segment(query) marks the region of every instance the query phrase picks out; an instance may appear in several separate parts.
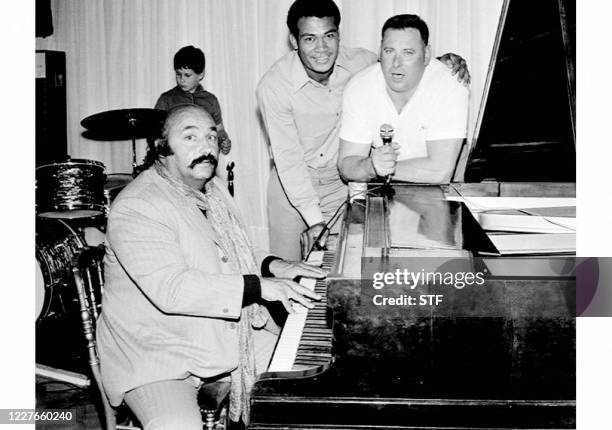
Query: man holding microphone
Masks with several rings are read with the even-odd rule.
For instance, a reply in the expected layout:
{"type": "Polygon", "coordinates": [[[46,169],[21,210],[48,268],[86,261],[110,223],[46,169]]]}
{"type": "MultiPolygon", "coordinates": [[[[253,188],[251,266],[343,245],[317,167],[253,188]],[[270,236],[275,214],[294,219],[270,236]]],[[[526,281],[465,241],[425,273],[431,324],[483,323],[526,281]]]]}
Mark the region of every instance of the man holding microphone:
{"type": "Polygon", "coordinates": [[[463,140],[466,136],[469,90],[456,80],[445,65],[432,57],[428,28],[425,22],[416,15],[403,14],[392,17],[383,25],[379,62],[358,73],[347,85],[344,91],[338,167],[342,176],[349,181],[365,182],[378,177],[392,178],[401,181],[425,183],[448,183],[451,179],[463,140]],[[387,144],[392,137],[392,143],[387,144]]]}

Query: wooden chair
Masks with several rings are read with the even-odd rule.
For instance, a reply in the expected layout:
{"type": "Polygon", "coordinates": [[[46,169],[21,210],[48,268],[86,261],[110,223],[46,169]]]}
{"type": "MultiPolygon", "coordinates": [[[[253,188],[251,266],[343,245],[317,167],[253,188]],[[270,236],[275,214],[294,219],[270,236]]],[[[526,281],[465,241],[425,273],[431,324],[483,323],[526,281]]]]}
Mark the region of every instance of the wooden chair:
{"type": "MultiPolygon", "coordinates": [[[[101,299],[104,289],[104,278],[102,261],[104,254],[104,245],[94,247],[86,247],[82,249],[74,256],[72,269],[79,302],[82,327],[87,345],[90,369],[101,399],[104,413],[105,430],[138,429],[132,425],[117,425],[116,412],[109,403],[103,388],[100,373],[100,366],[95,335],[97,319],[101,310],[101,299]]],[[[198,400],[205,430],[225,430],[229,421],[226,413],[229,390],[229,382],[225,380],[204,383],[198,394],[198,400]]]]}

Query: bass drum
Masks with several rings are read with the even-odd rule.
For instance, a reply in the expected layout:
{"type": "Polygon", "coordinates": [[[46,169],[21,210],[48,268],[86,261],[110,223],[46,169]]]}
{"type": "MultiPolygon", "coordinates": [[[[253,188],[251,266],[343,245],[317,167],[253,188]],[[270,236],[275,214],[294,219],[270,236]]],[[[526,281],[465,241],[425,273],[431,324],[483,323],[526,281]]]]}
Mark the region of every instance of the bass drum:
{"type": "Polygon", "coordinates": [[[80,249],[85,246],[85,242],[78,232],[63,220],[53,219],[37,219],[36,226],[36,273],[35,277],[36,287],[36,321],[39,322],[46,319],[58,317],[73,312],[79,312],[79,305],[72,273],[72,260],[80,249]]]}

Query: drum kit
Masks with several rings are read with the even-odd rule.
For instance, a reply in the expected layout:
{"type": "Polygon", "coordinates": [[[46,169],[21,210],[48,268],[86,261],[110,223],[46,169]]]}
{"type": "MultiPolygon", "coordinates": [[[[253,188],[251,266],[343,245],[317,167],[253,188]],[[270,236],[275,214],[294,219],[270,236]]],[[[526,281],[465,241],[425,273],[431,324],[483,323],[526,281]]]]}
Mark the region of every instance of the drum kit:
{"type": "Polygon", "coordinates": [[[75,159],[38,166],[36,172],[36,322],[42,322],[49,318],[60,317],[70,312],[78,311],[76,304],[76,292],[72,279],[72,261],[81,248],[95,246],[101,242],[109,207],[116,196],[133,178],[137,171],[135,142],[137,138],[151,137],[160,131],[165,115],[165,111],[139,108],[106,111],[87,117],[80,124],[87,129],[82,135],[87,138],[106,141],[132,139],[132,174],[105,174],[105,164],[95,160],[75,159]]]}

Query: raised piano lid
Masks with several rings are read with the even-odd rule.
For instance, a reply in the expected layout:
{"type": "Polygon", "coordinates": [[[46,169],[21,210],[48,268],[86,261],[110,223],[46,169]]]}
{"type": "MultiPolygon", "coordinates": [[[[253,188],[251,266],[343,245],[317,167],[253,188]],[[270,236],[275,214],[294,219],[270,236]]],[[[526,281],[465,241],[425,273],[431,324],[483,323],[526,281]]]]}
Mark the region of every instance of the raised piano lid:
{"type": "Polygon", "coordinates": [[[575,182],[575,49],[575,2],[568,0],[505,0],[502,11],[475,130],[469,151],[465,148],[456,169],[455,180],[469,182],[494,181],[503,182],[530,181],[575,182]]]}

